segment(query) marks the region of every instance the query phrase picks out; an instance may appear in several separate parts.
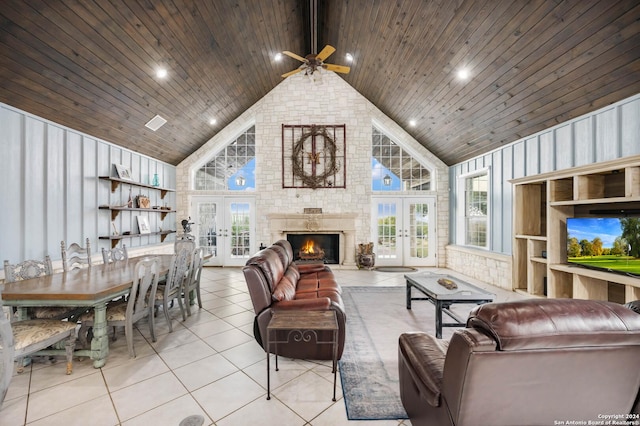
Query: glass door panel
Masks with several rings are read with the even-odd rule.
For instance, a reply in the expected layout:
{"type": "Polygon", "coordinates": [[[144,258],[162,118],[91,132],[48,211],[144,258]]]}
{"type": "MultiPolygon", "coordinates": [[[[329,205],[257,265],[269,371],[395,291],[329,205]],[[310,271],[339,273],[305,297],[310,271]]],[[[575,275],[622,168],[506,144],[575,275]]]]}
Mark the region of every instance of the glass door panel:
{"type": "Polygon", "coordinates": [[[435,197],[404,197],[400,198],[386,197],[379,197],[372,200],[373,211],[372,213],[373,233],[375,241],[376,265],[381,266],[432,266],[436,265],[435,201],[435,197]]]}
{"type": "Polygon", "coordinates": [[[254,243],[255,216],[253,199],[233,197],[222,197],[194,196],[191,203],[194,228],[193,232],[196,237],[198,247],[204,247],[213,256],[206,265],[213,266],[243,266],[251,255],[256,250],[254,243]]]}
{"type": "Polygon", "coordinates": [[[374,227],[376,264],[380,266],[398,266],[402,265],[401,246],[398,246],[398,240],[401,235],[397,229],[398,217],[398,212],[402,207],[399,199],[385,198],[384,199],[372,200],[373,211],[372,218],[372,223],[374,227]]]}
{"type": "Polygon", "coordinates": [[[228,234],[229,244],[225,254],[224,264],[228,266],[243,266],[253,253],[253,235],[252,235],[254,211],[252,202],[244,200],[226,200],[225,207],[226,220],[225,235],[228,234]]]}

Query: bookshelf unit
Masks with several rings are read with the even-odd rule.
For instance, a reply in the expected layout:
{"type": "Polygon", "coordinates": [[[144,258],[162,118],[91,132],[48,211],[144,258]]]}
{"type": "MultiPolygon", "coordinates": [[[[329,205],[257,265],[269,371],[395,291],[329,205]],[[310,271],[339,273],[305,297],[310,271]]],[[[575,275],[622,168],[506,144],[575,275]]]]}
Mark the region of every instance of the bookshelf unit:
{"type": "Polygon", "coordinates": [[[623,215],[627,214],[631,217],[640,217],[640,155],[616,160],[512,180],[514,196],[513,290],[537,297],[607,300],[622,303],[640,299],[640,278],[606,271],[589,269],[567,263],[567,218],[623,215]]]}

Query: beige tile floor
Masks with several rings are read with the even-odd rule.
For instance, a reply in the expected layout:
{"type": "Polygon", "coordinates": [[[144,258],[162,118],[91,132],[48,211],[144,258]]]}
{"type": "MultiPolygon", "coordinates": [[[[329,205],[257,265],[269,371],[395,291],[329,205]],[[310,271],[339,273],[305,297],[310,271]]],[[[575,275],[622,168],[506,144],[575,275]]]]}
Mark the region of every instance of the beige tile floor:
{"type": "MultiPolygon", "coordinates": [[[[266,401],[266,356],[253,337],[252,328],[254,313],[240,268],[205,268],[202,280],[203,308],[183,322],[177,306],[172,309],[174,332],[169,334],[163,315],[159,315],[156,324],[157,342],[151,342],[147,323],[140,324],[135,331],[134,343],[137,358],[129,358],[124,335],[120,329],[117,341],[112,342],[106,367],[94,369],[89,359],[75,359],[73,375],[64,375],[64,361],[48,365],[36,361],[20,375],[14,375],[0,414],[0,426],[22,425],[92,425],[96,426],[133,425],[176,426],[186,417],[197,414],[205,417],[205,425],[235,426],[240,425],[297,425],[332,426],[352,424],[389,426],[410,425],[410,421],[348,421],[338,377],[338,400],[331,402],[333,376],[330,363],[280,359],[280,371],[272,374],[272,400],[266,401]]],[[[342,286],[405,286],[403,274],[334,268],[338,281],[342,286]]],[[[518,294],[479,284],[498,295],[499,301],[519,298],[518,294]]]]}

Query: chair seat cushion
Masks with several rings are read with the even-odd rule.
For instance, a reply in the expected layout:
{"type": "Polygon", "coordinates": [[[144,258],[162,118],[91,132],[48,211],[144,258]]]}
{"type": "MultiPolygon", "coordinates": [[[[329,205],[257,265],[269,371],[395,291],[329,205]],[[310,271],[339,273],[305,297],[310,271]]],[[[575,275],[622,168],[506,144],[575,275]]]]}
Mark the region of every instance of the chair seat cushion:
{"type": "MultiPolygon", "coordinates": [[[[107,321],[124,321],[126,317],[127,302],[119,300],[108,304],[106,311],[106,317],[107,321]]],[[[79,321],[94,321],[94,312],[95,311],[91,310],[85,313],[80,316],[79,321]]]]}
{"type": "Polygon", "coordinates": [[[11,323],[16,351],[21,350],[35,343],[41,342],[57,335],[76,329],[76,323],[65,321],[36,319],[37,320],[29,320],[19,321],[11,323]]]}

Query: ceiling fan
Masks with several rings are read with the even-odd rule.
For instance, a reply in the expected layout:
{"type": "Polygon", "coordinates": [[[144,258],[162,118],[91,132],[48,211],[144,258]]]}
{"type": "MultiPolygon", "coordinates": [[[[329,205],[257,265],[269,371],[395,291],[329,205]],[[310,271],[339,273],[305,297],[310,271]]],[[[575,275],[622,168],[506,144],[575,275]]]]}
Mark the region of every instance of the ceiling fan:
{"type": "Polygon", "coordinates": [[[311,41],[312,53],[303,57],[289,51],[283,51],[282,53],[303,63],[296,69],[282,75],[283,79],[298,72],[305,71],[305,75],[311,75],[320,68],[341,73],[348,74],[351,67],[324,63],[324,60],[334,53],[336,49],[330,45],[325,46],[320,53],[317,53],[317,19],[318,11],[317,0],[310,0],[310,5],[309,9],[310,17],[309,21],[311,33],[311,41]]]}
{"type": "Polygon", "coordinates": [[[296,54],[289,51],[284,51],[282,53],[303,63],[303,64],[296,69],[282,75],[283,79],[284,78],[302,71],[305,71],[305,75],[312,75],[317,69],[321,68],[337,72],[346,74],[350,72],[350,67],[340,65],[324,63],[325,59],[337,50],[332,45],[326,45],[319,54],[308,54],[304,58],[296,54]]]}

